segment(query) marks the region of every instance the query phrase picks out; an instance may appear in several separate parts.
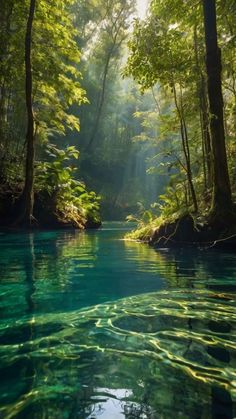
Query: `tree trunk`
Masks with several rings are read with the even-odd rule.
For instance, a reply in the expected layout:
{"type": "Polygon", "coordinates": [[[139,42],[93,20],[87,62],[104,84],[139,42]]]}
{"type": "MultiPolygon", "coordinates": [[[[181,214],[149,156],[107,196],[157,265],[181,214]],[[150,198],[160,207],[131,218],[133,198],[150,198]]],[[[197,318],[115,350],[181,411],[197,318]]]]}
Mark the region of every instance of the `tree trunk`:
{"type": "Polygon", "coordinates": [[[198,74],[197,89],[197,94],[199,101],[199,110],[201,126],[202,144],[203,164],[204,176],[205,190],[212,189],[212,157],[211,142],[209,128],[209,116],[207,98],[207,93],[206,78],[202,71],[200,62],[199,53],[198,49],[199,49],[198,43],[197,28],[195,24],[194,29],[194,46],[195,54],[196,70],[198,74]]]}
{"type": "Polygon", "coordinates": [[[186,173],[189,187],[192,199],[195,214],[196,213],[198,212],[198,206],[195,189],[193,184],[192,175],[191,163],[189,145],[188,134],[184,116],[183,112],[182,99],[182,92],[181,90],[181,95],[180,106],[178,103],[177,93],[174,79],[173,77],[172,86],[174,95],[174,99],[176,108],[180,123],[180,131],[183,151],[185,159],[186,167],[186,173]]]}
{"type": "Polygon", "coordinates": [[[27,25],[25,40],[25,87],[26,103],[28,122],[27,126],[26,141],[27,148],[26,153],[25,180],[23,195],[24,202],[23,203],[23,212],[22,219],[25,224],[29,226],[31,225],[33,218],[34,194],[34,163],[35,155],[34,132],[34,119],[32,101],[32,77],[31,54],[32,34],[32,30],[35,8],[36,0],[31,0],[28,18],[27,25]]]}
{"type": "Polygon", "coordinates": [[[201,125],[202,141],[202,145],[204,162],[206,174],[206,189],[212,189],[213,183],[212,174],[213,176],[213,162],[211,142],[211,138],[209,129],[210,125],[208,107],[207,98],[207,94],[205,86],[205,79],[203,74],[201,74],[201,77],[199,89],[199,94],[200,116],[201,125]]]}
{"type": "Polygon", "coordinates": [[[14,1],[8,0],[8,2],[3,2],[2,9],[0,15],[0,35],[1,39],[0,48],[0,60],[3,64],[2,70],[0,74],[0,143],[2,147],[3,152],[2,154],[6,155],[6,147],[7,137],[6,133],[7,129],[6,128],[8,116],[7,113],[7,105],[8,91],[7,86],[6,77],[9,71],[9,63],[7,66],[6,62],[7,62],[6,58],[9,54],[9,47],[11,36],[10,30],[11,24],[12,12],[13,14],[14,1]]]}
{"type": "Polygon", "coordinates": [[[201,85],[201,107],[202,117],[203,133],[203,137],[205,149],[205,153],[207,169],[207,184],[208,188],[212,189],[212,175],[213,171],[212,156],[212,152],[211,139],[209,129],[209,120],[208,111],[207,100],[205,84],[204,76],[202,74],[201,85]]]}
{"type": "Polygon", "coordinates": [[[125,36],[118,40],[118,36],[120,32],[122,25],[122,19],[119,23],[119,19],[121,18],[124,8],[121,9],[112,26],[111,35],[112,43],[108,51],[108,54],[106,58],[103,74],[102,81],[102,89],[98,99],[97,112],[94,125],[92,131],[91,136],[86,147],[86,150],[89,151],[95,140],[99,126],[102,113],[105,96],[107,80],[109,69],[110,62],[112,58],[115,49],[120,47],[126,36],[125,36]],[[117,25],[118,22],[118,27],[117,25]]]}
{"type": "Polygon", "coordinates": [[[232,211],[232,201],[230,183],[228,171],[225,138],[223,112],[223,99],[221,81],[221,55],[217,40],[216,15],[216,9],[215,0],[203,0],[205,34],[206,52],[206,62],[208,89],[208,93],[210,116],[210,124],[211,140],[213,156],[213,193],[211,213],[212,217],[220,218],[232,211]]]}
{"type": "Polygon", "coordinates": [[[113,45],[112,47],[108,54],[105,64],[103,76],[102,85],[102,89],[98,102],[97,112],[94,125],[92,131],[92,133],[86,148],[88,150],[90,149],[93,143],[97,133],[102,112],[104,101],[105,96],[106,82],[109,68],[109,64],[111,59],[113,49],[113,45]]]}

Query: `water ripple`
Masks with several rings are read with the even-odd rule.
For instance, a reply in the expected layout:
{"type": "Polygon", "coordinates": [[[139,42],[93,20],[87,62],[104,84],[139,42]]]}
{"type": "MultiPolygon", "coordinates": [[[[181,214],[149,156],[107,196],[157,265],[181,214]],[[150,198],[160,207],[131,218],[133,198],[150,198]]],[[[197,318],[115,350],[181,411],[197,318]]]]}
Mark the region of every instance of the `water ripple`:
{"type": "MultiPolygon", "coordinates": [[[[140,390],[142,386],[137,385],[137,369],[142,368],[142,379],[145,389],[153,379],[157,385],[165,389],[165,383],[169,383],[172,392],[177,390],[178,386],[187,381],[189,390],[189,398],[199,402],[198,397],[205,397],[214,386],[228,393],[233,401],[236,396],[235,348],[236,338],[235,328],[236,324],[235,302],[232,295],[220,294],[202,290],[172,290],[126,298],[114,303],[101,304],[88,309],[65,313],[39,315],[33,319],[21,319],[12,326],[2,328],[0,335],[2,345],[0,350],[1,358],[1,369],[3,374],[14,374],[15,369],[24,369],[25,381],[31,382],[30,387],[14,404],[7,400],[1,411],[7,419],[26,410],[28,406],[43,400],[52,400],[59,395],[63,398],[62,405],[66,405],[65,396],[70,397],[76,391],[79,395],[82,390],[80,383],[93,381],[96,388],[100,387],[115,388],[117,381],[122,382],[129,368],[129,383],[133,393],[129,397],[135,402],[140,399],[140,390]],[[193,389],[201,382],[199,396],[193,389]],[[132,372],[136,372],[132,381],[132,372]]],[[[156,410],[160,406],[160,401],[154,400],[151,393],[150,399],[146,396],[149,408],[156,410]]],[[[87,398],[87,404],[98,404],[90,394],[87,398]]],[[[164,400],[168,397],[164,389],[164,396],[164,400]]]]}

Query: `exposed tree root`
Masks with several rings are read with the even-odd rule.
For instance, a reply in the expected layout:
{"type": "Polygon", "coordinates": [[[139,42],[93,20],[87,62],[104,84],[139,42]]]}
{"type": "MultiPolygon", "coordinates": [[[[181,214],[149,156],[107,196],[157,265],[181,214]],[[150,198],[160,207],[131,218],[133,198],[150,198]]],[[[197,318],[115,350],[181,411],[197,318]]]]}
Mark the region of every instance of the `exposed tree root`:
{"type": "Polygon", "coordinates": [[[157,228],[149,238],[149,244],[158,247],[168,247],[191,246],[200,247],[205,249],[214,247],[218,245],[225,245],[236,246],[236,222],[232,223],[232,224],[227,220],[211,223],[206,219],[204,223],[198,224],[194,218],[190,215],[186,215],[173,222],[166,223],[157,228]]]}

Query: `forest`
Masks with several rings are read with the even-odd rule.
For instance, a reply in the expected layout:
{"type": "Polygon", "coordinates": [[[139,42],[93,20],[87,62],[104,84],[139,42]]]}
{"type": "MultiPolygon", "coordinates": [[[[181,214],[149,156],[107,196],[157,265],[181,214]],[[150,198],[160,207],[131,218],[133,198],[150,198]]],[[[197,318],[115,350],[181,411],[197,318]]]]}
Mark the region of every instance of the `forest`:
{"type": "Polygon", "coordinates": [[[0,417],[4,419],[160,419],[232,419],[236,417],[235,369],[236,183],[236,1],[230,0],[0,0],[0,417]]]}
{"type": "Polygon", "coordinates": [[[100,226],[101,219],[135,219],[142,230],[133,237],[150,238],[160,225],[173,234],[178,222],[187,217],[183,223],[189,241],[194,241],[198,227],[202,230],[198,241],[216,239],[222,231],[234,234],[235,154],[235,99],[235,3],[231,0],[198,3],[191,8],[188,1],[152,1],[145,19],[135,18],[135,4],[130,1],[113,2],[68,0],[49,2],[1,0],[1,5],[0,97],[1,219],[3,225],[32,227],[71,225],[78,228],[100,226]]]}

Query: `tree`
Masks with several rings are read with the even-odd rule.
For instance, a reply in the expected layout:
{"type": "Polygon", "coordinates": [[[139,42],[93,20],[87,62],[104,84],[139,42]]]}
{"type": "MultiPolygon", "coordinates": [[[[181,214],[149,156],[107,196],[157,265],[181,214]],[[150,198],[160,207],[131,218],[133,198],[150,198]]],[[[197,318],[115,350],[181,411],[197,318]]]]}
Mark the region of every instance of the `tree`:
{"type": "Polygon", "coordinates": [[[235,43],[234,16],[235,4],[230,0],[226,0],[218,3],[219,23],[219,45],[222,45],[224,57],[222,72],[220,50],[218,46],[216,26],[216,8],[215,1],[204,1],[197,4],[193,9],[189,0],[182,2],[178,0],[152,0],[148,18],[143,22],[137,22],[129,45],[131,51],[127,67],[127,73],[132,75],[138,82],[143,90],[149,88],[157,83],[168,92],[173,92],[173,101],[179,121],[183,156],[180,160],[184,164],[194,207],[204,211],[209,210],[212,218],[232,212],[232,200],[227,158],[227,151],[230,158],[230,174],[232,181],[235,177],[235,97],[235,43]],[[223,80],[225,107],[223,101],[221,75],[223,80]],[[202,35],[205,24],[205,40],[202,35]],[[225,134],[226,132],[228,150],[226,150],[226,141],[225,134]]]}
{"type": "Polygon", "coordinates": [[[102,60],[102,71],[100,75],[101,84],[96,106],[96,112],[91,133],[87,146],[88,151],[91,147],[96,137],[100,122],[104,103],[107,84],[108,75],[112,62],[116,62],[119,57],[121,51],[121,47],[128,35],[129,21],[128,21],[135,8],[131,0],[120,0],[115,3],[110,0],[104,3],[102,0],[104,12],[101,17],[98,27],[99,34],[98,39],[94,46],[93,52],[96,60],[102,60]]]}
{"type": "Polygon", "coordinates": [[[166,20],[154,12],[146,21],[141,23],[137,21],[131,42],[129,44],[131,52],[128,62],[126,74],[132,75],[136,81],[140,84],[142,89],[145,90],[156,85],[156,83],[161,83],[167,90],[171,90],[173,97],[173,103],[178,120],[180,137],[184,159],[184,167],[190,193],[192,200],[194,212],[198,212],[198,204],[193,179],[193,174],[190,150],[190,141],[189,130],[187,124],[187,109],[184,100],[185,88],[192,84],[191,75],[188,68],[192,65],[192,58],[187,37],[180,29],[172,30],[166,20]],[[178,53],[181,49],[181,55],[178,53]]]}
{"type": "Polygon", "coordinates": [[[216,7],[215,0],[203,0],[205,34],[206,52],[206,62],[208,86],[208,92],[210,116],[210,124],[213,158],[213,192],[212,207],[211,209],[213,217],[222,217],[232,211],[232,201],[229,174],[228,171],[225,138],[222,89],[221,82],[221,53],[218,44],[217,37],[216,14],[216,7]]]}
{"type": "Polygon", "coordinates": [[[25,40],[25,94],[26,98],[27,118],[28,118],[26,139],[27,149],[26,155],[25,178],[25,183],[23,193],[23,213],[22,215],[24,223],[30,226],[32,222],[33,218],[34,194],[34,171],[35,149],[35,143],[34,120],[32,98],[32,74],[31,55],[32,35],[32,31],[35,9],[36,0],[31,0],[28,18],[27,25],[25,40]]]}
{"type": "Polygon", "coordinates": [[[0,144],[1,171],[0,175],[2,184],[6,186],[7,190],[11,190],[17,199],[21,192],[21,211],[17,222],[29,225],[32,220],[33,210],[34,158],[35,150],[39,159],[43,154],[43,150],[50,137],[54,139],[65,134],[69,128],[76,132],[80,130],[79,118],[71,114],[71,106],[75,103],[79,105],[87,101],[84,90],[80,83],[81,75],[79,68],[81,54],[77,42],[77,30],[74,25],[74,16],[71,9],[76,0],[57,0],[50,2],[43,0],[39,2],[26,0],[19,2],[2,0],[4,12],[1,16],[2,25],[0,29],[1,38],[5,41],[0,48],[0,144]],[[60,10],[60,19],[58,19],[58,10],[60,10]]]}

